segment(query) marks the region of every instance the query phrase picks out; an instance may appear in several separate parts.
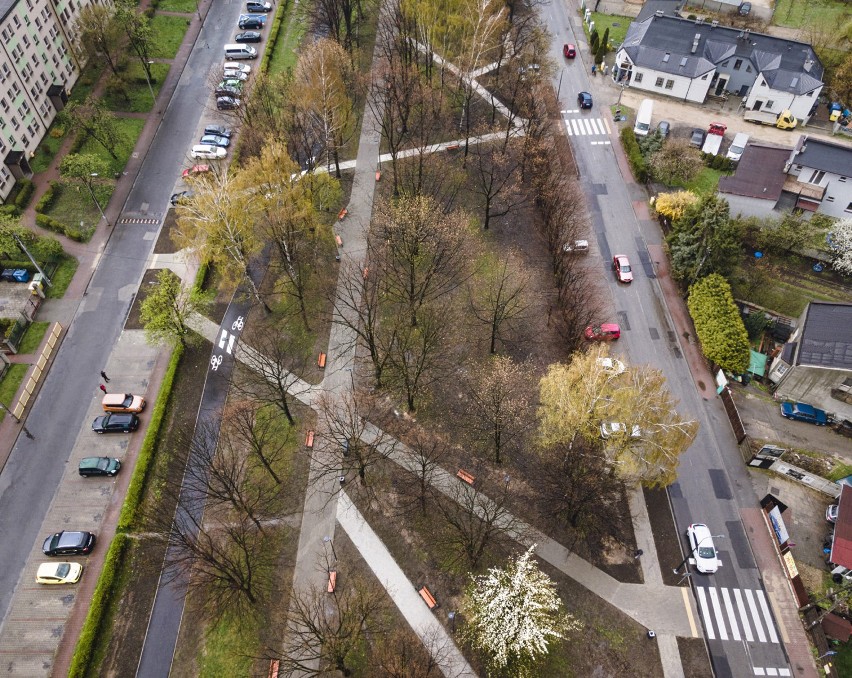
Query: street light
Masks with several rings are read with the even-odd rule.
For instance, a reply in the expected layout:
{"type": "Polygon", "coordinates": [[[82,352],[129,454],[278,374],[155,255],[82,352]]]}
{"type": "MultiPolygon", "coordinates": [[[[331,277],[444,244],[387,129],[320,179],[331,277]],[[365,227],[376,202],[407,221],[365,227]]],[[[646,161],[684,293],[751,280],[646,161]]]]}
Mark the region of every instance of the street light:
{"type": "MultiPolygon", "coordinates": [[[[147,84],[152,98],[152,106],[156,105],[156,98],[152,86],[147,67],[143,67],[143,71],[145,75],[147,84]]],[[[147,60],[147,66],[153,65],[155,62],[151,60],[147,60]]]]}
{"type": "MultiPolygon", "coordinates": [[[[91,196],[104,220],[106,221],[108,226],[110,226],[109,222],[94,192],[92,186],[92,181],[86,182],[86,183],[86,184],[90,192],[91,196]]],[[[90,178],[95,179],[99,177],[99,173],[90,173],[90,178]]]]}
{"type": "Polygon", "coordinates": [[[706,539],[718,539],[725,538],[725,535],[708,535],[699,541],[693,549],[689,552],[681,563],[677,567],[673,569],[673,574],[679,574],[680,568],[686,564],[689,559],[706,539]]]}

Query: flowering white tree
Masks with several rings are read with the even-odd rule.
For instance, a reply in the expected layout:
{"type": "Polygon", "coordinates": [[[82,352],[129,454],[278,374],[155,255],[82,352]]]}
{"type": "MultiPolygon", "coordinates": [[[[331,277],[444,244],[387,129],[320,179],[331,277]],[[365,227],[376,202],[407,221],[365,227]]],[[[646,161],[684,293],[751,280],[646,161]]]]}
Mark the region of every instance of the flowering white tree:
{"type": "Polygon", "coordinates": [[[831,248],[833,252],[833,267],[838,271],[844,274],[852,275],[852,219],[844,219],[834,224],[831,228],[831,248]]]}
{"type": "Polygon", "coordinates": [[[486,655],[488,661],[497,669],[511,668],[513,675],[522,676],[531,675],[535,662],[546,655],[551,641],[563,638],[565,633],[580,628],[579,623],[566,611],[556,591],[554,582],[544,573],[539,570],[536,562],[532,560],[533,546],[504,569],[492,567],[486,575],[472,577],[472,583],[466,594],[461,608],[469,620],[467,636],[472,645],[486,655]]]}

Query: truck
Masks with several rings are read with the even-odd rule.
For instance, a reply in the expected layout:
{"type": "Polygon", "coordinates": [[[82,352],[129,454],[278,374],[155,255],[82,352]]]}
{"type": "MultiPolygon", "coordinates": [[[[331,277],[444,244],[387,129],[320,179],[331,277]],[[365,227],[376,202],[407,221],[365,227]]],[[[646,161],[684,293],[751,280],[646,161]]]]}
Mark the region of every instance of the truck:
{"type": "Polygon", "coordinates": [[[778,114],[762,111],[752,110],[745,112],[744,117],[745,121],[754,123],[774,126],[780,129],[792,130],[796,128],[798,121],[789,110],[785,110],[778,114]]]}
{"type": "Polygon", "coordinates": [[[701,150],[704,153],[712,155],[718,155],[724,135],[727,128],[724,124],[715,122],[710,124],[707,136],[701,150]]]}

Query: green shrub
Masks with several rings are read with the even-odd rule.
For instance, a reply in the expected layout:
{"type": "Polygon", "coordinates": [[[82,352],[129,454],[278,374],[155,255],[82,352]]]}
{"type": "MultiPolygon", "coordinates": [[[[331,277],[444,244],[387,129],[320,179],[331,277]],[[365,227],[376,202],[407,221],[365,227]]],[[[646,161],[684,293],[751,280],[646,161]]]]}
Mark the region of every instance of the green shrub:
{"type": "Polygon", "coordinates": [[[748,334],[733,297],[730,285],[724,277],[714,273],[699,280],[690,286],[687,304],[704,355],[712,362],[726,371],[737,375],[745,372],[750,362],[750,348],[748,334]]]}
{"type": "Polygon", "coordinates": [[[44,214],[36,213],[36,223],[43,228],[62,234],[65,234],[66,230],[66,226],[60,222],[44,214]]]}
{"type": "Polygon", "coordinates": [[[49,210],[54,204],[61,193],[61,186],[58,181],[51,181],[48,188],[42,196],[36,205],[35,210],[38,213],[43,213],[49,210]]]}
{"type": "Polygon", "coordinates": [[[20,216],[21,212],[14,204],[5,204],[0,206],[0,215],[4,215],[15,218],[20,216]]]}
{"type": "Polygon", "coordinates": [[[284,18],[288,14],[287,10],[287,3],[282,3],[279,7],[271,26],[268,36],[259,70],[265,74],[268,70],[278,40],[281,32],[282,25],[284,18]]]}
{"type": "Polygon", "coordinates": [[[31,180],[27,179],[22,179],[17,182],[20,187],[14,201],[14,205],[21,210],[26,209],[35,190],[35,186],[31,180]]]}
{"type": "Polygon", "coordinates": [[[633,132],[632,127],[626,126],[621,129],[620,136],[624,148],[635,179],[639,182],[644,184],[649,180],[649,168],[633,132]]]}
{"type": "Polygon", "coordinates": [[[85,678],[89,670],[96,639],[100,633],[104,618],[112,600],[115,587],[130,540],[126,534],[116,534],[105,557],[103,567],[90,603],[88,612],[76,646],[69,670],[68,678],[85,678]]]}

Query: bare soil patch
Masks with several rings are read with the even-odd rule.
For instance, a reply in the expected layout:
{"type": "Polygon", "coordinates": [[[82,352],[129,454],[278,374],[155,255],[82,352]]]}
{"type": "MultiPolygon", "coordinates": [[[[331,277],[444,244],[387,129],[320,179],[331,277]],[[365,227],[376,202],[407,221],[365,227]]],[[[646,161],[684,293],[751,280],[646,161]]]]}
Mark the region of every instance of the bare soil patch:
{"type": "Polygon", "coordinates": [[[664,584],[674,586],[679,584],[685,586],[682,575],[675,575],[672,570],[679,563],[683,560],[684,553],[680,547],[680,538],[672,516],[667,494],[663,488],[654,490],[644,489],[644,496],[654,537],[654,541],[661,570],[664,584]]]}
{"type": "Polygon", "coordinates": [[[154,254],[164,254],[177,252],[179,249],[178,245],[172,240],[172,236],[176,227],[177,214],[175,209],[168,209],[157,240],[154,249],[154,254]]]}
{"type": "Polygon", "coordinates": [[[708,656],[705,642],[703,638],[684,638],[677,638],[679,651],[685,675],[690,676],[690,678],[713,678],[713,673],[708,656]]]}

